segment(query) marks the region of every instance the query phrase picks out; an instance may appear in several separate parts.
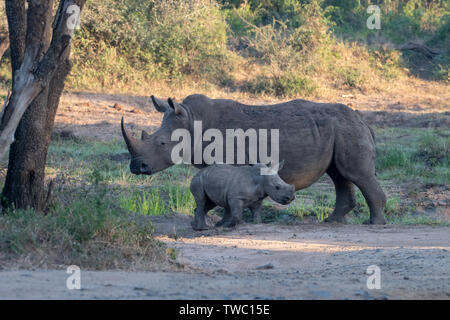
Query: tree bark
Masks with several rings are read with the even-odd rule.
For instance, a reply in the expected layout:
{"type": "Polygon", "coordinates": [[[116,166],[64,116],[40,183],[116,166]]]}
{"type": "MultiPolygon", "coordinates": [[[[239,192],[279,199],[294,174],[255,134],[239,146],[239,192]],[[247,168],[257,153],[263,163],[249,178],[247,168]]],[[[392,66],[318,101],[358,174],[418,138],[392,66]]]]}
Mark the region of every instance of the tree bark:
{"type": "MultiPolygon", "coordinates": [[[[25,42],[27,26],[26,23],[26,15],[25,0],[5,0],[5,7],[8,23],[10,43],[11,58],[12,74],[14,74],[20,67],[23,61],[24,54],[25,48],[25,42]]],[[[12,78],[14,84],[14,75],[12,78]]]]}
{"type": "Polygon", "coordinates": [[[2,59],[5,53],[9,47],[9,36],[0,35],[0,60],[2,59]]]}
{"type": "MultiPolygon", "coordinates": [[[[33,70],[34,80],[40,83],[41,88],[39,93],[25,111],[15,132],[14,141],[11,146],[9,157],[8,170],[2,196],[2,207],[33,208],[38,211],[42,211],[46,208],[45,175],[45,167],[51,132],[53,128],[54,120],[60,98],[64,88],[64,82],[72,67],[70,59],[70,36],[74,31],[69,30],[67,22],[68,18],[67,8],[74,3],[82,10],[85,0],[71,0],[67,1],[61,0],[53,25],[53,35],[51,36],[50,20],[43,20],[42,10],[40,19],[32,18],[38,16],[43,7],[35,8],[30,0],[29,4],[27,24],[32,30],[27,29],[25,56],[22,60],[22,65],[26,62],[28,49],[36,43],[40,44],[33,53],[36,57],[33,70]],[[46,29],[39,31],[39,26],[34,27],[36,23],[41,23],[45,21],[46,29]]],[[[45,11],[45,17],[51,19],[51,10],[52,0],[34,2],[36,6],[50,5],[50,10],[45,11]]]]}

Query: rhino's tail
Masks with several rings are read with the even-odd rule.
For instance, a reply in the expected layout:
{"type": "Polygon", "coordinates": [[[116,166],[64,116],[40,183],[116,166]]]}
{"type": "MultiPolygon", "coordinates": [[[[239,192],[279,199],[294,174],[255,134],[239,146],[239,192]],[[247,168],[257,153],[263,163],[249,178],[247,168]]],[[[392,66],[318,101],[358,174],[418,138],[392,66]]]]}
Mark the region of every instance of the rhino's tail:
{"type": "Polygon", "coordinates": [[[376,140],[375,134],[371,126],[367,124],[367,123],[363,121],[370,131],[371,134],[375,144],[376,140]]]}

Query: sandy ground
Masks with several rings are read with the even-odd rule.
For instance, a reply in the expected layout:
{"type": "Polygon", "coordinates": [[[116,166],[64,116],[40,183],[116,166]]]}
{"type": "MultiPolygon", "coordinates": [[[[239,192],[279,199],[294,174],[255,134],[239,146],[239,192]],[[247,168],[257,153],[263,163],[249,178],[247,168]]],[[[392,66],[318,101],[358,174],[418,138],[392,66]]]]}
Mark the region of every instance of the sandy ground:
{"type": "MultiPolygon", "coordinates": [[[[450,299],[450,227],[409,226],[369,226],[314,224],[303,224],[294,226],[245,224],[232,231],[212,230],[202,233],[185,230],[185,236],[176,238],[160,235],[160,239],[179,252],[178,263],[186,271],[174,272],[81,271],[81,290],[69,290],[65,287],[68,276],[64,270],[0,271],[0,299],[450,299]],[[369,276],[366,272],[371,264],[380,267],[381,289],[368,289],[366,282],[369,276]]],[[[187,226],[180,217],[171,227],[181,229],[187,226]]]]}

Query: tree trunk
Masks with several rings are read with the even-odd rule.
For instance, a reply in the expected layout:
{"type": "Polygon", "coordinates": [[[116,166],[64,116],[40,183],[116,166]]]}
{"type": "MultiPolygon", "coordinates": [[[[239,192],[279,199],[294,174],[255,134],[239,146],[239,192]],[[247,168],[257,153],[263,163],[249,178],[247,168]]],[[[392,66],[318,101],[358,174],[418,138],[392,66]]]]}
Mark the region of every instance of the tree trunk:
{"type": "MultiPolygon", "coordinates": [[[[56,59],[49,59],[49,66],[45,65],[43,57],[49,47],[57,47],[57,42],[67,31],[67,17],[64,13],[69,4],[76,3],[81,9],[85,1],[66,1],[62,0],[54,23],[53,36],[50,37],[51,30],[50,23],[41,37],[39,50],[36,54],[41,65],[37,66],[34,74],[38,79],[41,75],[40,69],[46,70],[46,68],[52,70],[51,77],[46,81],[46,85],[25,111],[15,132],[14,141],[11,146],[9,156],[8,170],[2,196],[2,207],[33,208],[38,211],[44,211],[46,207],[45,176],[45,167],[48,149],[55,116],[66,78],[70,71],[72,65],[69,59],[70,53],[70,46],[64,47],[60,53],[56,52],[58,63],[54,66],[50,65],[56,59]]],[[[33,19],[33,14],[28,12],[27,26],[31,27],[36,23],[43,23],[38,19],[33,19]]],[[[34,5],[36,6],[49,5],[48,19],[51,19],[51,11],[52,1],[48,0],[34,5]]],[[[30,40],[30,30],[27,30],[27,47],[30,40]]],[[[38,10],[30,3],[28,10],[38,10]]],[[[11,51],[13,46],[11,41],[11,51]]]]}

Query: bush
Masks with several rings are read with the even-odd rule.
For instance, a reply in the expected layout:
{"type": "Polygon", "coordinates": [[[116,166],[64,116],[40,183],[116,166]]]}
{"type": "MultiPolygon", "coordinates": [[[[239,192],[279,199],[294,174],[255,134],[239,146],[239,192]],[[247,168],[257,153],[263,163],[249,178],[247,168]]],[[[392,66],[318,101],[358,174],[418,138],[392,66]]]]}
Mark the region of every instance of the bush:
{"type": "Polygon", "coordinates": [[[298,95],[305,96],[309,96],[313,94],[317,86],[308,78],[300,74],[296,74],[287,72],[277,76],[268,76],[262,75],[258,76],[248,84],[248,90],[253,93],[262,93],[282,97],[288,97],[298,95]]]}
{"type": "Polygon", "coordinates": [[[449,163],[450,145],[450,138],[439,138],[434,135],[427,135],[420,140],[416,151],[413,156],[415,160],[423,161],[427,165],[432,167],[434,166],[441,165],[448,166],[450,162],[449,163]]]}
{"type": "Polygon", "coordinates": [[[169,77],[179,77],[183,75],[209,76],[213,80],[221,76],[230,65],[229,55],[226,47],[227,37],[226,31],[228,26],[222,16],[218,6],[214,2],[202,0],[193,0],[188,2],[181,0],[172,0],[170,1],[155,1],[149,20],[150,24],[147,46],[154,57],[154,61],[160,68],[162,72],[167,72],[169,77]]]}
{"type": "Polygon", "coordinates": [[[304,11],[299,19],[303,22],[299,27],[293,29],[282,21],[275,21],[271,24],[260,27],[253,25],[247,40],[249,46],[247,50],[256,63],[263,63],[265,67],[262,72],[249,82],[246,88],[251,92],[268,94],[283,97],[299,95],[308,96],[312,94],[317,87],[311,79],[311,74],[315,69],[316,59],[322,48],[327,46],[328,42],[327,26],[322,19],[321,11],[316,2],[301,6],[304,11]]]}
{"type": "Polygon", "coordinates": [[[145,1],[141,0],[126,0],[119,3],[112,0],[100,2],[89,1],[84,12],[82,30],[76,33],[73,56],[75,67],[70,78],[70,85],[78,89],[95,84],[102,88],[114,87],[118,84],[124,88],[153,80],[173,80],[188,76],[198,78],[215,83],[220,83],[232,69],[233,63],[230,52],[227,48],[227,25],[218,5],[214,1],[200,0],[172,0],[168,1],[158,0],[145,1]]]}

